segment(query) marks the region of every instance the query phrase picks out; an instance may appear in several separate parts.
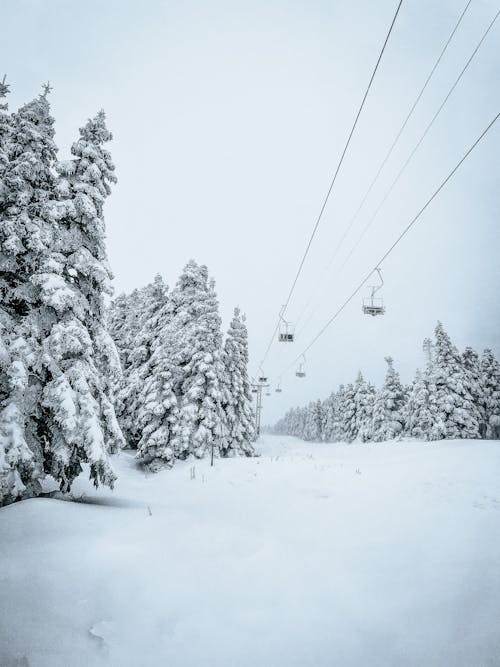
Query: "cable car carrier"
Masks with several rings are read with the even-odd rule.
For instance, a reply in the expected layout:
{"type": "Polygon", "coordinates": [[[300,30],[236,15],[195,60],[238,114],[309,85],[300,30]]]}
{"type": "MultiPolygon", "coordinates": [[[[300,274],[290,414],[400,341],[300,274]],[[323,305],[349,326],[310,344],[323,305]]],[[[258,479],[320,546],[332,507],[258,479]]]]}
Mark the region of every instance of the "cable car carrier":
{"type": "Polygon", "coordinates": [[[377,267],[376,271],[380,280],[380,285],[371,286],[371,295],[368,297],[363,299],[363,303],[362,308],[364,314],[374,316],[381,315],[385,315],[385,308],[383,300],[381,297],[376,297],[375,295],[377,291],[381,289],[384,284],[380,269],[377,267]]]}
{"type": "Polygon", "coordinates": [[[286,306],[283,306],[280,312],[279,317],[280,318],[278,336],[278,341],[284,343],[294,343],[294,329],[290,323],[284,319],[283,314],[286,306]]]}

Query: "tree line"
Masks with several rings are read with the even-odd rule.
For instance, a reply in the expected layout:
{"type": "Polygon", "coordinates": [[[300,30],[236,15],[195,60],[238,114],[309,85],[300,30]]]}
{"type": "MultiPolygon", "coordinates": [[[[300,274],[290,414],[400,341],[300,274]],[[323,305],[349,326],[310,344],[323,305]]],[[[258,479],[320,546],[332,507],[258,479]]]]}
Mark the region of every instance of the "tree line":
{"type": "Polygon", "coordinates": [[[115,478],[109,456],[128,445],[138,448],[138,458],[153,469],[193,453],[201,457],[213,443],[217,454],[252,453],[253,432],[246,365],[248,352],[245,321],[237,310],[223,346],[214,284],[208,277],[206,268],[189,262],[171,295],[160,279],[129,298],[139,300],[132,319],[125,313],[128,296],[115,301],[108,316],[106,300],[112,293],[112,275],[106,254],[104,204],[116,180],[114,163],[106,146],[112,138],[103,110],[80,127],[68,160],[58,160],[53,118],[50,111],[48,84],[40,95],[10,114],[5,100],[10,86],[0,80],[0,505],[43,493],[46,480],[52,478],[65,493],[86,465],[95,485],[113,486],[115,478]],[[119,354],[109,328],[118,342],[119,354]]]}
{"type": "Polygon", "coordinates": [[[485,349],[481,356],[469,346],[460,354],[441,323],[437,323],[433,340],[426,338],[423,345],[426,361],[424,371],[418,370],[411,385],[403,385],[391,357],[386,357],[387,369],[384,383],[378,390],[359,373],[354,383],[342,385],[326,399],[314,401],[303,407],[292,408],[271,430],[275,433],[294,436],[311,441],[340,442],[378,442],[406,436],[427,440],[470,438],[500,438],[500,366],[491,349],[485,349]]]}
{"type": "Polygon", "coordinates": [[[173,464],[176,459],[184,459],[190,455],[201,457],[214,450],[218,456],[253,455],[254,421],[248,372],[248,334],[244,316],[236,308],[224,341],[214,281],[209,278],[207,268],[191,260],[184,268],[173,290],[169,291],[161,276],[157,275],[152,283],[129,294],[120,295],[111,305],[109,312],[109,330],[116,343],[121,359],[123,374],[115,387],[117,416],[128,445],[137,449],[137,458],[150,469],[173,464]]]}

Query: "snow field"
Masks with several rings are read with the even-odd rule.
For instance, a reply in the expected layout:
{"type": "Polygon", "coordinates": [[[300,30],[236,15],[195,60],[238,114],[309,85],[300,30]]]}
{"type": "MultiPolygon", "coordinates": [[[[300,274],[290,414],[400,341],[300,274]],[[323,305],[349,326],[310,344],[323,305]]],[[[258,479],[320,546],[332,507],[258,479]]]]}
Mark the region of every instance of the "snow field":
{"type": "Polygon", "coordinates": [[[260,458],[218,460],[212,469],[208,460],[179,462],[169,471],[145,475],[127,451],[113,459],[118,478],[115,491],[96,490],[82,477],[75,484],[74,495],[86,494],[80,503],[40,498],[10,505],[0,510],[0,664],[39,667],[94,665],[315,666],[491,666],[500,664],[500,445],[491,441],[449,441],[338,445],[305,443],[290,437],[264,436],[259,443],[260,458]]]}

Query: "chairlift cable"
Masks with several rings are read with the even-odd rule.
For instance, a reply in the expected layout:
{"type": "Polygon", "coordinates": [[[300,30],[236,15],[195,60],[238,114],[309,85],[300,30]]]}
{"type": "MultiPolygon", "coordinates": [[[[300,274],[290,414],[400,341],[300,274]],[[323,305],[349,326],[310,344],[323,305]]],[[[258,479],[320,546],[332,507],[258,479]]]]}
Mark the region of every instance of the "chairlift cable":
{"type": "MultiPolygon", "coordinates": [[[[367,222],[348,254],[339,268],[337,275],[341,272],[359,245],[397,184],[433,125],[443,109],[470,65],[500,14],[500,8],[492,19],[457,77],[445,96],[443,100],[409,155],[374,212],[367,222]]],[[[300,330],[298,336],[302,333],[305,327],[312,317],[316,309],[313,309],[305,324],[300,330]]],[[[306,306],[311,302],[312,298],[306,306]]]]}
{"type": "MultiPolygon", "coordinates": [[[[304,265],[306,259],[322,218],[332,191],[339,173],[360,117],[380,64],[402,4],[403,0],[399,0],[384,41],[361,102],[357,112],[346,142],[325,198],[303,254],[297,271],[285,302],[282,314],[284,316],[296,286],[304,265]]],[[[279,318],[260,364],[264,365],[276,335],[279,329],[280,318],[279,318]]]]}
{"type": "Polygon", "coordinates": [[[451,179],[465,161],[494,125],[500,116],[500,112],[498,112],[453,168],[417,213],[410,221],[386,252],[382,256],[376,264],[363,279],[356,288],[327,322],[323,326],[306,347],[301,354],[298,355],[280,375],[280,378],[293,367],[313,346],[317,341],[348,305],[361,290],[370,278],[384,262],[420,218],[432,202],[451,179]]]}
{"type": "Polygon", "coordinates": [[[300,313],[296,321],[296,325],[301,320],[314,297],[318,286],[335,260],[342,245],[348,235],[359,215],[368,197],[379,178],[381,173],[389,159],[415,110],[430,82],[458,29],[472,1],[468,0],[444,45],[438,57],[434,63],[423,85],[418,93],[403,122],[382,161],[376,173],[364,195],[354,214],[351,218],[334,251],[328,263],[322,272],[309,298],[300,313]]]}

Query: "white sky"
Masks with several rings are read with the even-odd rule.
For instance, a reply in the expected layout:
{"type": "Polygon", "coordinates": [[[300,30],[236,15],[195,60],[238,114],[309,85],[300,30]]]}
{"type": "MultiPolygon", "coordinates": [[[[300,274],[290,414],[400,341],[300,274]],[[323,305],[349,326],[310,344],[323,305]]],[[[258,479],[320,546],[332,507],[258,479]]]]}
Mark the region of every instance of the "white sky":
{"type": "MultiPolygon", "coordinates": [[[[248,314],[253,373],[263,353],[321,205],[393,13],[397,0],[179,1],[20,0],[3,4],[0,70],[5,70],[11,85],[10,106],[13,110],[39,92],[41,83],[49,78],[54,88],[51,98],[61,159],[66,158],[79,126],[102,106],[116,138],[111,146],[119,181],[106,207],[110,259],[117,292],[140,286],[160,272],[172,285],[189,257],[207,264],[216,281],[225,326],[236,303],[248,314]]],[[[441,318],[457,346],[493,347],[499,354],[500,232],[499,122],[384,266],[386,317],[363,317],[357,298],[307,355],[307,380],[299,381],[291,372],[283,378],[284,393],[270,397],[263,421],[273,421],[289,407],[327,394],[341,382],[352,381],[360,368],[371,381],[380,382],[385,370],[384,355],[392,354],[405,382],[422,362],[421,343],[441,318]]],[[[363,242],[340,274],[341,263],[498,8],[492,1],[473,0],[466,17],[415,114],[332,269],[321,282],[310,322],[295,346],[273,345],[265,372],[274,378],[304,347],[378,259],[500,107],[499,70],[500,18],[363,242]]],[[[298,316],[463,7],[466,0],[405,0],[371,93],[289,311],[290,320],[298,316]]]]}

